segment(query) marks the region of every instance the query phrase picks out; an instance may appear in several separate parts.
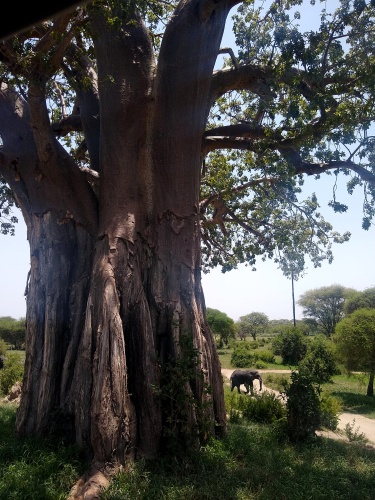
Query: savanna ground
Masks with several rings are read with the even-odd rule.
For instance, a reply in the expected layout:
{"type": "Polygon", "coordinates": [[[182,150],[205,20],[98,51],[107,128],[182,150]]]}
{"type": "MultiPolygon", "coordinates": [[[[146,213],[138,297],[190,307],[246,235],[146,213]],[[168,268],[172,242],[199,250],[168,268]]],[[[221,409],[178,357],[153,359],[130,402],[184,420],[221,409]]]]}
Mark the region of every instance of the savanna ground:
{"type": "MultiPolygon", "coordinates": [[[[121,473],[101,495],[101,500],[194,500],[281,500],[304,500],[310,498],[316,500],[373,500],[375,488],[375,450],[367,444],[353,425],[347,436],[351,441],[334,440],[319,435],[310,443],[294,445],[281,438],[275,425],[246,422],[237,423],[229,422],[227,436],[223,439],[210,442],[198,452],[188,456],[183,449],[172,457],[151,461],[141,460],[126,473],[121,473]]],[[[1,403],[0,408],[0,500],[64,500],[68,497],[70,489],[88,466],[78,448],[47,440],[19,439],[14,435],[16,405],[1,403]]],[[[343,375],[334,376],[332,384],[325,384],[324,389],[340,398],[345,412],[349,411],[355,416],[362,415],[375,420],[375,398],[365,397],[366,377],[357,374],[350,377],[343,375]]],[[[289,376],[288,367],[283,367],[278,362],[272,366],[267,366],[267,370],[283,370],[284,373],[263,373],[264,386],[278,390],[289,376]]],[[[222,350],[220,356],[224,370],[230,372],[235,368],[230,366],[230,350],[222,350]]],[[[233,396],[224,377],[224,386],[226,401],[233,396]]]]}

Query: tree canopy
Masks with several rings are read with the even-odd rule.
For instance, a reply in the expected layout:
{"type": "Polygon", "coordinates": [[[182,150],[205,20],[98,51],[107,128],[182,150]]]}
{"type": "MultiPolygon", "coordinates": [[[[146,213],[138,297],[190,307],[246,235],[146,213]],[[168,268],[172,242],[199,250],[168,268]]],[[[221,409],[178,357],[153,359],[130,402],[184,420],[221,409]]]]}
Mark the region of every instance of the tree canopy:
{"type": "Polygon", "coordinates": [[[0,338],[4,340],[7,344],[15,349],[21,349],[24,345],[25,341],[26,327],[25,322],[25,318],[20,318],[19,320],[9,317],[0,317],[0,338]]]}
{"type": "Polygon", "coordinates": [[[366,395],[373,396],[374,392],[375,360],[375,309],[362,308],[364,309],[358,309],[351,314],[344,318],[337,324],[335,333],[333,337],[339,359],[349,371],[358,370],[367,372],[370,377],[366,395]]]}
{"type": "MultiPolygon", "coordinates": [[[[219,265],[225,271],[235,268],[240,262],[255,266],[257,256],[274,259],[288,276],[293,268],[295,279],[304,269],[306,256],[318,267],[323,260],[333,261],[332,244],[347,241],[351,234],[339,235],[319,212],[318,194],[313,193],[305,200],[300,198],[304,175],[319,179],[327,175],[332,179],[332,198],[329,204],[335,212],[346,212],[348,208],[335,196],[340,174],[347,179],[348,193],[361,188],[365,194],[363,228],[368,230],[372,223],[374,178],[372,165],[373,137],[371,133],[374,86],[372,55],[372,31],[373,7],[371,2],[342,1],[336,10],[323,10],[318,28],[304,33],[299,30],[300,1],[288,1],[281,6],[277,1],[266,5],[242,4],[232,16],[238,55],[229,48],[221,48],[219,53],[228,54],[223,69],[213,73],[209,99],[210,110],[202,143],[202,174],[200,207],[204,263],[207,269],[219,265]]],[[[45,76],[49,88],[48,101],[54,133],[75,158],[93,188],[100,182],[94,159],[94,150],[83,140],[84,122],[74,106],[74,79],[80,78],[87,85],[92,76],[90,68],[96,62],[82,59],[92,55],[87,26],[82,20],[82,8],[69,21],[73,23],[68,34],[66,25],[54,25],[53,32],[34,31],[31,39],[28,32],[2,44],[3,82],[13,83],[12,76],[16,76],[20,91],[23,96],[30,75],[40,72],[40,60],[46,69],[56,47],[53,43],[41,45],[34,52],[34,45],[38,39],[51,40],[65,33],[71,40],[79,30],[88,38],[81,38],[79,50],[63,62],[76,68],[68,73],[68,66],[60,67],[56,62],[45,76]],[[83,66],[78,77],[78,58],[83,66]]],[[[159,23],[166,22],[173,9],[173,4],[152,3],[141,7],[156,50],[160,45],[159,23]]],[[[8,219],[2,230],[13,231],[16,219],[8,219]]],[[[0,193],[4,199],[12,200],[11,192],[0,193]]],[[[61,46],[61,57],[66,55],[65,46],[61,46]]],[[[1,214],[7,215],[7,207],[1,214]]]]}
{"type": "Polygon", "coordinates": [[[238,333],[241,339],[245,339],[249,335],[256,341],[257,335],[263,334],[267,331],[269,322],[268,316],[266,314],[259,312],[253,312],[251,313],[240,317],[239,321],[237,323],[238,333]]]}
{"type": "Polygon", "coordinates": [[[344,306],[344,310],[345,314],[352,314],[355,310],[363,308],[375,308],[375,287],[371,287],[364,290],[364,291],[356,293],[347,300],[345,302],[344,306]]]}
{"type": "Polygon", "coordinates": [[[213,333],[218,339],[217,343],[218,347],[222,347],[224,344],[228,345],[230,339],[234,339],[236,335],[236,331],[235,324],[234,320],[225,313],[213,308],[207,308],[207,321],[213,333]]]}
{"type": "Polygon", "coordinates": [[[328,286],[306,291],[305,293],[301,295],[298,301],[298,304],[303,307],[303,314],[316,320],[324,333],[329,338],[335,330],[336,324],[344,317],[344,301],[357,292],[353,289],[347,288],[336,284],[334,285],[328,286]]]}

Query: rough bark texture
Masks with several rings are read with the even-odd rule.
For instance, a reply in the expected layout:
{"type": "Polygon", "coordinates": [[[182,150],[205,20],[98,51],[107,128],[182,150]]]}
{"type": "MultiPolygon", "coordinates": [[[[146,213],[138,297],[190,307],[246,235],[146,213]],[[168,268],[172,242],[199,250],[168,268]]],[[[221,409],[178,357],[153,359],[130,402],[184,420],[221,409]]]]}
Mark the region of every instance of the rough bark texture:
{"type": "MultiPolygon", "coordinates": [[[[149,37],[140,18],[132,14],[132,24],[123,23],[122,29],[110,28],[99,11],[93,10],[91,17],[98,68],[98,96],[85,99],[85,90],[81,92],[81,116],[94,169],[100,172],[100,187],[97,199],[91,185],[58,143],[51,128],[44,98],[46,84],[39,77],[30,82],[28,104],[3,84],[0,95],[1,135],[3,142],[1,169],[16,195],[26,220],[31,253],[31,274],[27,299],[27,333],[25,374],[22,398],[17,418],[17,429],[20,434],[41,435],[54,431],[87,449],[98,471],[120,466],[139,456],[153,457],[170,443],[166,431],[169,424],[168,378],[169,366],[178,371],[178,360],[191,355],[181,339],[187,337],[198,354],[198,362],[179,389],[185,395],[176,413],[188,409],[186,426],[172,429],[177,437],[196,447],[210,434],[225,431],[226,421],[220,365],[205,315],[205,306],[201,283],[199,196],[202,139],[207,115],[207,102],[213,68],[230,5],[202,2],[200,11],[193,3],[182,2],[166,31],[156,69],[149,37]],[[95,121],[98,109],[97,99],[100,99],[100,120],[95,121]]],[[[80,498],[89,487],[85,482],[72,493],[72,498],[80,498]]]]}

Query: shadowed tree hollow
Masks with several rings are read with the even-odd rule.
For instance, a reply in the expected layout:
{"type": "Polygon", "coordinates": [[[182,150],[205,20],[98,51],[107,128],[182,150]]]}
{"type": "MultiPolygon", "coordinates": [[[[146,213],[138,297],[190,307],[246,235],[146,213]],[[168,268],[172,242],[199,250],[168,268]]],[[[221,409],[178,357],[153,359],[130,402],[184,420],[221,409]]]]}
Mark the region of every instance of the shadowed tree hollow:
{"type": "Polygon", "coordinates": [[[263,9],[255,4],[240,4],[233,21],[238,52],[220,46],[226,22],[237,0],[184,0],[174,5],[163,2],[125,2],[121,1],[89,2],[0,42],[0,124],[1,226],[4,233],[13,231],[12,204],[19,205],[27,226],[31,267],[27,291],[26,359],[22,398],[17,417],[17,431],[21,436],[54,433],[85,448],[99,470],[114,469],[141,456],[152,457],[174,445],[199,446],[211,435],[225,433],[226,419],[220,365],[208,324],[200,273],[218,265],[226,272],[244,262],[254,267],[257,256],[273,259],[283,270],[292,252],[302,270],[307,255],[315,266],[332,259],[331,243],[347,241],[349,234],[340,235],[321,217],[316,193],[300,200],[304,176],[332,177],[332,209],[343,213],[348,208],[335,197],[338,179],[343,177],[350,192],[359,187],[365,194],[363,229],[372,225],[374,187],[372,121],[374,114],[373,8],[371,2],[344,2],[334,14],[323,16],[316,32],[300,33],[297,16],[275,1],[263,9]],[[224,69],[214,71],[218,55],[224,56],[224,69]]]}

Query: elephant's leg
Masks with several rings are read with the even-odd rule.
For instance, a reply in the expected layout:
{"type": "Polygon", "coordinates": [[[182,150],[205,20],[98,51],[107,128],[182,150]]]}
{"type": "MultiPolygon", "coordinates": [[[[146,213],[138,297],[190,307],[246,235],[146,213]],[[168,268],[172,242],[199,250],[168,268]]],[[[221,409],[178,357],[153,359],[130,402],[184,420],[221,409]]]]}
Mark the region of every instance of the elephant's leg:
{"type": "Polygon", "coordinates": [[[249,383],[250,387],[250,391],[252,396],[254,395],[253,385],[253,381],[251,379],[249,383]]]}
{"type": "Polygon", "coordinates": [[[237,384],[237,389],[239,394],[241,394],[240,387],[241,384],[237,384]]]}

